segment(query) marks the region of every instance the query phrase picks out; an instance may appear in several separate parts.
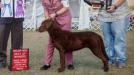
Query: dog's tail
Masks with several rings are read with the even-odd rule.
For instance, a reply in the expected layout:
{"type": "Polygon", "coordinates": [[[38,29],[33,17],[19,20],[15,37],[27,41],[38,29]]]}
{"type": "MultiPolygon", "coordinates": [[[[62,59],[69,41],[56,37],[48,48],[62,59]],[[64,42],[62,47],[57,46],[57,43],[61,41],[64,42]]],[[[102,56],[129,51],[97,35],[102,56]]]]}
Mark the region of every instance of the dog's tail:
{"type": "Polygon", "coordinates": [[[101,49],[103,52],[103,53],[107,60],[109,60],[108,55],[106,53],[104,43],[101,37],[100,39],[101,45],[101,49]]]}

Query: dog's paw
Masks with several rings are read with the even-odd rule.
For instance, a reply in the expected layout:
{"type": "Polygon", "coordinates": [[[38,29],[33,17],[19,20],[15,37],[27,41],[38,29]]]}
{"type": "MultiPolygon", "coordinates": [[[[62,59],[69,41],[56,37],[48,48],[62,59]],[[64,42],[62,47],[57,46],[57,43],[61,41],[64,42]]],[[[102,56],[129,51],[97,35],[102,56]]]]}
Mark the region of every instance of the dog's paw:
{"type": "Polygon", "coordinates": [[[66,70],[63,68],[58,68],[58,72],[62,72],[66,70]]]}
{"type": "Polygon", "coordinates": [[[104,67],[103,66],[104,72],[108,72],[109,71],[109,67],[104,67]]]}

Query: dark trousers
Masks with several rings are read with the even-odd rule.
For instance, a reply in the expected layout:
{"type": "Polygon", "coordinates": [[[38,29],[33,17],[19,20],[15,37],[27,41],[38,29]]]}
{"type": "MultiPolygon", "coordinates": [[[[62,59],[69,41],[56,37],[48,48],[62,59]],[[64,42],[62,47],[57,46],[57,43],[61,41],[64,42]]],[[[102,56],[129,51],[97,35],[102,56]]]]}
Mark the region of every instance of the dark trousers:
{"type": "Polygon", "coordinates": [[[5,25],[5,32],[3,45],[3,49],[6,50],[7,50],[7,44],[10,32],[11,34],[11,48],[17,48],[15,49],[20,48],[22,48],[23,42],[23,22],[14,21],[12,22],[8,25],[5,25]]]}
{"type": "Polygon", "coordinates": [[[22,48],[23,44],[23,21],[18,21],[14,19],[12,20],[11,21],[4,24],[5,25],[0,25],[0,59],[2,54],[6,55],[8,42],[9,36],[11,32],[11,48],[13,49],[14,48],[15,49],[22,48]]]}
{"type": "Polygon", "coordinates": [[[5,25],[0,25],[0,53],[4,53],[3,52],[5,53],[3,49],[3,47],[4,35],[5,25]]]}

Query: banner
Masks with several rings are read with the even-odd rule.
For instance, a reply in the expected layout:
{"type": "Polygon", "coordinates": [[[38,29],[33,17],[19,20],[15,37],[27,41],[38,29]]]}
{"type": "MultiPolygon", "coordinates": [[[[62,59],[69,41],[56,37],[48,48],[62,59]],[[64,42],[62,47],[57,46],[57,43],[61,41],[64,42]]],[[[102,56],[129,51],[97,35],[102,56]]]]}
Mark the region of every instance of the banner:
{"type": "Polygon", "coordinates": [[[24,5],[25,1],[24,3],[25,0],[15,0],[15,9],[14,7],[15,11],[15,18],[19,18],[24,17],[24,5]]]}
{"type": "Polygon", "coordinates": [[[1,17],[9,17],[22,18],[24,17],[24,5],[25,1],[24,3],[25,0],[1,0],[2,7],[1,8],[1,17]]]}
{"type": "Polygon", "coordinates": [[[30,69],[29,68],[29,49],[12,49],[11,52],[10,65],[10,70],[13,71],[26,70],[30,69]]]}

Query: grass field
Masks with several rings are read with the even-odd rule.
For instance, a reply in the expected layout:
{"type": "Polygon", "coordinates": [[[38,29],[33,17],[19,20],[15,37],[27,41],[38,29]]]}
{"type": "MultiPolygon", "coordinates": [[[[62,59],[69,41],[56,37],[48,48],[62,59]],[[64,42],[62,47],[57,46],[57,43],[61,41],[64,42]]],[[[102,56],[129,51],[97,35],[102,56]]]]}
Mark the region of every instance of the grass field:
{"type": "MultiPolygon", "coordinates": [[[[75,69],[73,70],[66,70],[65,72],[59,73],[58,74],[57,69],[59,66],[59,54],[57,50],[55,50],[54,56],[52,64],[52,66],[49,70],[45,71],[41,71],[40,68],[43,65],[44,49],[47,47],[48,35],[45,31],[45,33],[31,32],[24,32],[24,47],[30,49],[30,61],[29,66],[30,64],[30,70],[26,71],[18,71],[12,72],[7,69],[8,68],[2,69],[0,69],[0,75],[134,75],[134,42],[134,30],[130,31],[129,31],[127,35],[127,58],[128,56],[127,64],[126,68],[120,69],[117,68],[113,66],[112,68],[111,66],[109,72],[105,73],[101,68],[102,66],[102,62],[91,53],[91,51],[85,48],[83,50],[74,52],[74,63],[75,69]]],[[[10,52],[8,49],[8,59],[9,57],[10,52]]],[[[9,44],[8,48],[10,48],[10,41],[9,44]]],[[[97,33],[101,34],[100,32],[97,33]]]]}

